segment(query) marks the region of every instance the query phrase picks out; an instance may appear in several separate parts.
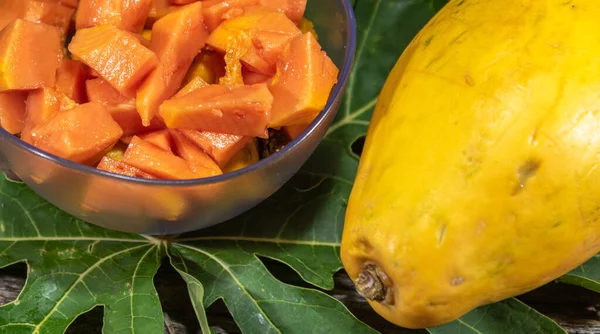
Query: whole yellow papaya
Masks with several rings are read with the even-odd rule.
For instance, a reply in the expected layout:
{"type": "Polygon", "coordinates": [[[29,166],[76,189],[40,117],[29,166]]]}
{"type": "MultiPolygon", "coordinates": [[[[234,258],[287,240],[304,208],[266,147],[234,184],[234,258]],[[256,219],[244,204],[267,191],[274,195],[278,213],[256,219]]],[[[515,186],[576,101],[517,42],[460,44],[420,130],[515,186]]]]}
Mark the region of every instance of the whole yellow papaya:
{"type": "Polygon", "coordinates": [[[379,314],[391,322],[407,328],[431,327],[452,321],[476,307],[524,293],[563,275],[600,251],[600,3],[596,0],[452,0],[422,29],[404,52],[389,75],[375,108],[347,209],[341,248],[342,263],[359,291],[379,314]]]}

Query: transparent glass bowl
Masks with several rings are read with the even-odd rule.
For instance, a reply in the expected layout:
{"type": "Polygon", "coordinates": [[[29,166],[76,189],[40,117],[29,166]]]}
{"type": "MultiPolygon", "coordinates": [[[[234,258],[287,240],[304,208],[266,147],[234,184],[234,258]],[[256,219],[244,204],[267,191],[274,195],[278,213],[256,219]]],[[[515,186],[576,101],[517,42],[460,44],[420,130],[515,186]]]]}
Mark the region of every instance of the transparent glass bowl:
{"type": "Polygon", "coordinates": [[[314,151],[326,133],[339,107],[354,59],[356,36],[355,18],[349,0],[308,0],[306,15],[314,24],[322,47],[340,70],[338,83],[333,89],[326,107],[306,130],[299,137],[275,154],[241,170],[210,178],[180,181],[139,179],[112,174],[66,160],[40,150],[24,142],[0,128],[0,157],[11,170],[39,195],[54,205],[70,214],[93,224],[111,229],[142,234],[176,234],[204,228],[230,219],[252,208],[275,192],[296,173],[314,151]]]}

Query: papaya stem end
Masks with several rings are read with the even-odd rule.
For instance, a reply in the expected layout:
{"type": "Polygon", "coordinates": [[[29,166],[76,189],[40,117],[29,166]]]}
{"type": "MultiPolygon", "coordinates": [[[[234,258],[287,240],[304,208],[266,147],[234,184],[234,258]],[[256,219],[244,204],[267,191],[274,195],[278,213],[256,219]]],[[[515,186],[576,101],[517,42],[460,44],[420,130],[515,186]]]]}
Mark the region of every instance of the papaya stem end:
{"type": "Polygon", "coordinates": [[[384,283],[386,276],[376,265],[367,263],[354,281],[357,292],[363,297],[367,299],[379,302],[383,302],[387,299],[388,289],[384,283]]]}

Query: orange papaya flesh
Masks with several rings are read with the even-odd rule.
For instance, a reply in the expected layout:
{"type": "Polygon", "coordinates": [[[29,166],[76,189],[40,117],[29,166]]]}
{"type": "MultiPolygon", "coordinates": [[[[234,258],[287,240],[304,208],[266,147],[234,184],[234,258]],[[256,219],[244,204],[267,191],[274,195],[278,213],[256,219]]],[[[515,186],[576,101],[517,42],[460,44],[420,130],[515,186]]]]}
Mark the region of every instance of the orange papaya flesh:
{"type": "Polygon", "coordinates": [[[110,114],[102,104],[94,102],[90,102],[66,111],[55,114],[49,121],[34,128],[31,135],[34,145],[42,150],[72,161],[90,165],[95,164],[117,143],[123,132],[119,126],[112,118],[110,114]]]}
{"type": "Polygon", "coordinates": [[[58,28],[61,36],[61,41],[65,42],[65,38],[71,26],[72,19],[75,12],[75,8],[68,6],[66,6],[58,2],[50,2],[42,0],[11,0],[14,1],[25,1],[26,3],[25,15],[22,17],[25,19],[33,22],[49,24],[58,28]]]}
{"type": "Polygon", "coordinates": [[[210,84],[216,84],[219,78],[223,77],[226,74],[225,69],[226,65],[223,56],[213,51],[211,51],[205,48],[194,60],[184,79],[183,84],[185,85],[197,77],[201,77],[205,81],[210,84]]]}
{"type": "Polygon", "coordinates": [[[135,97],[135,93],[139,85],[146,75],[158,65],[158,59],[152,51],[142,45],[138,39],[129,33],[110,25],[104,25],[78,30],[68,46],[69,51],[88,66],[98,72],[101,77],[107,81],[123,95],[129,97],[135,97]]]}
{"type": "Polygon", "coordinates": [[[123,162],[140,169],[161,179],[192,179],[205,177],[209,175],[193,170],[185,160],[177,156],[143,140],[137,136],[134,136],[123,157],[123,162]]]}
{"type": "Polygon", "coordinates": [[[243,68],[242,71],[242,75],[244,84],[249,85],[261,83],[270,83],[273,78],[273,76],[263,74],[251,71],[247,69],[243,68]]]}
{"type": "Polygon", "coordinates": [[[137,168],[120,161],[115,160],[105,155],[100,162],[96,167],[98,169],[122,175],[133,177],[149,179],[156,179],[156,177],[137,168]]]}
{"type": "Polygon", "coordinates": [[[283,132],[287,135],[290,140],[294,140],[295,139],[299,136],[308,128],[310,124],[297,124],[299,125],[286,126],[282,127],[283,132]]]}
{"type": "Polygon", "coordinates": [[[268,127],[277,129],[283,126],[289,126],[309,123],[322,111],[326,104],[333,86],[337,83],[338,69],[322,49],[312,33],[306,33],[293,40],[280,60],[277,65],[278,72],[270,89],[274,97],[271,120],[268,127]]]}
{"type": "Polygon", "coordinates": [[[171,132],[167,129],[152,131],[137,135],[139,138],[164,150],[173,153],[172,146],[171,132]]]}
{"type": "Polygon", "coordinates": [[[13,90],[31,90],[46,86],[54,86],[56,81],[56,73],[62,58],[62,53],[60,41],[60,34],[58,28],[41,23],[36,23],[21,19],[17,19],[0,31],[0,91],[13,90]]]}
{"type": "Polygon", "coordinates": [[[0,125],[3,129],[12,134],[18,134],[23,131],[26,114],[26,108],[25,101],[27,97],[27,92],[19,91],[9,91],[5,92],[0,92],[0,125]]]}
{"type": "Polygon", "coordinates": [[[192,80],[177,92],[174,96],[174,98],[180,97],[200,88],[202,88],[210,86],[210,85],[199,76],[192,80]]]}
{"type": "Polygon", "coordinates": [[[270,121],[270,113],[273,97],[264,83],[254,85],[235,86],[223,85],[211,85],[207,87],[197,89],[183,96],[165,101],[160,107],[160,116],[168,128],[191,129],[245,136],[254,136],[264,138],[266,133],[267,125],[270,121]]]}
{"type": "Polygon", "coordinates": [[[239,151],[248,143],[253,140],[253,137],[247,136],[240,136],[202,131],[180,129],[178,131],[189,139],[193,143],[199,147],[211,157],[217,164],[220,168],[224,168],[235,154],[239,151]]]}
{"type": "Polygon", "coordinates": [[[219,175],[223,173],[221,169],[215,161],[205,152],[198,146],[191,141],[177,129],[170,129],[171,135],[174,145],[176,154],[191,164],[192,168],[201,169],[206,169],[206,172],[212,176],[219,175]]]}
{"type": "Polygon", "coordinates": [[[203,0],[204,8],[204,16],[206,25],[210,33],[214,30],[228,17],[227,12],[236,11],[243,13],[243,8],[258,5],[259,0],[203,0]]]}
{"type": "Polygon", "coordinates": [[[105,25],[111,25],[121,29],[137,33],[141,33],[149,14],[152,4],[152,0],[81,0],[77,10],[75,21],[76,30],[105,25]]]}
{"type": "Polygon", "coordinates": [[[275,74],[275,65],[279,57],[293,38],[301,34],[299,28],[283,13],[262,7],[246,7],[242,15],[222,22],[208,37],[206,44],[222,53],[226,53],[230,48],[240,46],[248,48],[237,51],[242,53],[241,61],[255,72],[271,75],[275,74]],[[231,39],[238,40],[232,46],[231,39]],[[246,39],[245,43],[240,41],[246,39]]]}
{"type": "Polygon", "coordinates": [[[259,0],[260,5],[271,9],[279,11],[285,14],[291,20],[297,24],[301,22],[306,8],[307,0],[259,0]]]}
{"type": "Polygon", "coordinates": [[[86,81],[86,90],[89,101],[98,102],[102,103],[112,115],[114,120],[121,126],[125,136],[131,136],[143,132],[163,128],[164,126],[159,119],[154,119],[148,127],[145,127],[136,108],[136,103],[135,99],[124,96],[105,80],[101,78],[91,79],[86,81]]]}
{"type": "Polygon", "coordinates": [[[151,50],[157,55],[160,64],[143,82],[137,93],[137,108],[144,125],[148,125],[157,113],[159,105],[165,100],[171,98],[178,90],[195,58],[203,47],[208,36],[203,20],[202,11],[202,2],[197,2],[185,6],[179,10],[165,16],[157,21],[152,28],[151,50]]]}
{"type": "Polygon", "coordinates": [[[169,0],[151,0],[151,3],[147,19],[145,25],[145,29],[151,29],[154,23],[159,19],[181,8],[183,6],[176,5],[172,5],[169,0]]]}
{"type": "Polygon", "coordinates": [[[79,0],[40,0],[45,2],[56,3],[60,4],[73,8],[77,8],[79,4],[79,0]]]}
{"type": "Polygon", "coordinates": [[[67,59],[63,59],[60,66],[57,71],[56,82],[56,86],[67,96],[71,99],[80,104],[87,102],[86,89],[85,85],[87,74],[83,64],[81,62],[67,59]]]}
{"type": "Polygon", "coordinates": [[[169,0],[171,4],[176,5],[185,5],[190,4],[199,0],[169,0]]]}

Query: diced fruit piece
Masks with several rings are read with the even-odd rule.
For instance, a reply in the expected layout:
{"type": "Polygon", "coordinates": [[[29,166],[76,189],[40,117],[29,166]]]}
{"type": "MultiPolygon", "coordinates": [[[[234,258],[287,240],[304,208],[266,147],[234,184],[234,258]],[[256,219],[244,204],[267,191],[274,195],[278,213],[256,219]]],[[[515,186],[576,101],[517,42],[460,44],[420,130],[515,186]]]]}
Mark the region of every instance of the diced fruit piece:
{"type": "Polygon", "coordinates": [[[160,115],[168,128],[191,129],[245,136],[253,136],[264,137],[270,118],[270,113],[273,97],[265,84],[241,86],[213,85],[199,89],[180,97],[165,101],[160,108],[160,115]]]}
{"type": "Polygon", "coordinates": [[[103,170],[110,172],[127,176],[134,177],[149,179],[155,179],[157,178],[137,168],[120,161],[115,160],[105,155],[97,166],[98,169],[103,170]]]}
{"type": "Polygon", "coordinates": [[[275,128],[300,124],[308,124],[322,111],[326,104],[332,88],[337,81],[338,69],[322,49],[312,33],[306,33],[293,40],[277,65],[278,72],[274,79],[274,83],[270,88],[274,98],[271,121],[268,127],[275,128]]]}
{"type": "Polygon", "coordinates": [[[24,19],[32,22],[49,24],[58,27],[62,37],[64,37],[69,29],[72,18],[76,8],[65,5],[58,1],[40,0],[2,0],[0,3],[0,30],[16,19],[24,19]]]}
{"type": "Polygon", "coordinates": [[[243,69],[242,72],[244,84],[249,85],[260,83],[268,83],[272,80],[273,76],[263,74],[243,69]]]}
{"type": "Polygon", "coordinates": [[[58,91],[53,87],[45,87],[30,92],[26,101],[26,112],[25,125],[21,135],[21,139],[33,145],[33,139],[31,136],[31,131],[37,126],[49,121],[54,115],[60,111],[60,97],[58,91]]]}
{"type": "Polygon", "coordinates": [[[79,3],[79,0],[41,0],[47,2],[59,3],[73,8],[77,8],[79,3]]]}
{"type": "Polygon", "coordinates": [[[78,30],[69,45],[69,51],[76,56],[84,63],[96,71],[103,78],[124,95],[130,97],[135,97],[135,92],[144,77],[158,65],[158,60],[155,54],[147,48],[143,46],[137,38],[128,33],[110,25],[104,25],[95,27],[78,30]]]}
{"type": "Polygon", "coordinates": [[[160,64],[143,82],[137,93],[137,108],[142,120],[143,124],[147,126],[158,112],[158,107],[163,101],[172,97],[180,87],[193,61],[205,44],[208,33],[203,22],[202,9],[202,2],[196,2],[165,16],[157,21],[152,28],[151,50],[157,55],[160,64]]]}
{"type": "Polygon", "coordinates": [[[141,139],[158,147],[168,152],[172,152],[172,142],[171,135],[168,129],[164,129],[162,130],[154,131],[138,135],[141,139]]]}
{"type": "Polygon", "coordinates": [[[106,108],[99,103],[92,102],[80,105],[70,110],[58,113],[47,122],[35,128],[32,132],[33,144],[42,150],[70,160],[84,164],[96,164],[114,145],[122,135],[122,131],[118,124],[114,121],[106,108]]]}
{"type": "Polygon", "coordinates": [[[168,0],[174,5],[185,5],[190,4],[194,2],[199,1],[200,0],[168,0]]]}
{"type": "Polygon", "coordinates": [[[314,25],[312,21],[304,17],[303,17],[299,25],[299,28],[303,35],[304,34],[308,32],[312,33],[317,41],[318,39],[318,35],[315,29],[314,30],[314,25]]]}
{"type": "Polygon", "coordinates": [[[292,140],[296,139],[299,135],[303,133],[310,124],[297,124],[299,125],[285,126],[282,128],[283,132],[292,140]]]}
{"type": "Polygon", "coordinates": [[[253,164],[259,161],[259,155],[256,140],[253,140],[248,143],[237,153],[235,155],[228,164],[224,167],[223,171],[227,173],[235,171],[244,168],[253,164]]]}
{"type": "Polygon", "coordinates": [[[243,8],[258,5],[259,0],[203,0],[204,8],[204,12],[205,22],[208,28],[209,32],[211,32],[217,28],[224,20],[236,12],[240,16],[243,12],[243,8]]]}
{"type": "Polygon", "coordinates": [[[303,17],[306,8],[307,0],[259,0],[259,4],[268,8],[279,11],[285,14],[293,21],[297,23],[300,23],[303,17]]]}
{"type": "Polygon", "coordinates": [[[214,160],[198,146],[192,142],[178,130],[174,129],[170,129],[171,134],[175,147],[176,154],[188,162],[193,168],[200,169],[206,169],[208,174],[213,176],[223,174],[220,168],[214,160]]]}
{"type": "Polygon", "coordinates": [[[122,128],[125,136],[130,136],[145,131],[162,128],[164,124],[158,119],[154,119],[148,127],[143,126],[139,113],[137,112],[135,99],[124,96],[105,80],[101,78],[86,80],[86,88],[89,101],[100,102],[107,108],[115,120],[122,128]]]}
{"type": "Polygon", "coordinates": [[[286,47],[293,38],[302,34],[297,26],[285,14],[262,7],[250,7],[245,9],[243,15],[224,21],[209,36],[206,44],[223,53],[227,52],[237,45],[248,48],[234,51],[242,53],[241,61],[257,72],[269,75],[275,74],[275,63],[286,47]],[[247,39],[246,44],[241,40],[247,39]]]}
{"type": "Polygon", "coordinates": [[[151,3],[149,11],[148,18],[145,25],[146,29],[151,29],[154,23],[159,19],[181,8],[182,6],[172,5],[169,0],[151,0],[151,3]]]}
{"type": "Polygon", "coordinates": [[[151,6],[151,0],[81,0],[76,15],[76,30],[103,25],[112,25],[120,29],[139,33],[141,32],[148,17],[151,6]]]}
{"type": "Polygon", "coordinates": [[[205,177],[211,175],[204,174],[205,170],[194,171],[185,160],[171,153],[161,149],[154,145],[146,142],[137,136],[133,136],[131,143],[125,153],[122,161],[130,165],[163,179],[192,179],[205,177]]]}
{"type": "Polygon", "coordinates": [[[43,86],[55,86],[56,72],[60,64],[62,53],[60,42],[60,34],[58,28],[49,25],[17,19],[0,31],[0,91],[11,90],[29,90],[39,88],[43,86]]]}
{"type": "Polygon", "coordinates": [[[12,134],[18,134],[23,130],[25,118],[25,101],[27,97],[27,92],[17,91],[0,92],[0,125],[3,129],[12,134]]]}
{"type": "Polygon", "coordinates": [[[58,68],[56,80],[56,86],[67,96],[78,103],[85,103],[87,99],[85,87],[86,73],[85,68],[81,62],[65,59],[61,62],[61,66],[58,68]]]}
{"type": "Polygon", "coordinates": [[[252,137],[208,132],[204,131],[190,130],[181,129],[177,130],[199,147],[205,152],[222,168],[227,165],[234,155],[240,150],[249,142],[253,140],[252,137]]]}
{"type": "Polygon", "coordinates": [[[178,92],[174,95],[175,98],[183,96],[191,92],[200,88],[208,87],[210,85],[205,81],[199,76],[198,76],[191,81],[178,92]]]}
{"type": "Polygon", "coordinates": [[[195,59],[187,73],[183,83],[186,84],[198,76],[208,83],[213,84],[217,83],[217,79],[225,75],[225,67],[226,65],[223,56],[213,51],[203,50],[195,59]]]}
{"type": "Polygon", "coordinates": [[[242,75],[242,67],[241,58],[247,53],[251,46],[252,40],[245,35],[239,34],[235,34],[230,37],[224,57],[225,65],[225,75],[219,79],[219,84],[228,85],[244,85],[244,79],[242,75]]]}

